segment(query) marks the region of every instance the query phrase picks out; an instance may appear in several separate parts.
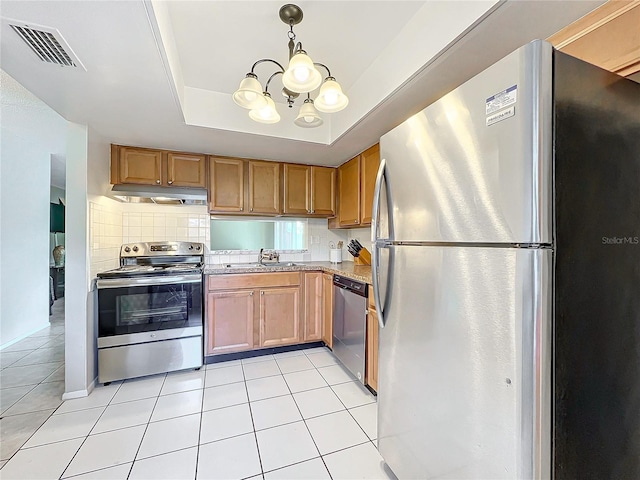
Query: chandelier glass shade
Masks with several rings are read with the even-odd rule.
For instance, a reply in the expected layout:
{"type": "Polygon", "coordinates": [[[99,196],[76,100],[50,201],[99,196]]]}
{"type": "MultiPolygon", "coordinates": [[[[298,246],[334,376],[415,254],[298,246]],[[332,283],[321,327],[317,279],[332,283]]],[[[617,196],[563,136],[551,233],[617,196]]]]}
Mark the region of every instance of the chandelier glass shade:
{"type": "Polygon", "coordinates": [[[271,124],[279,122],[281,118],[276,109],[275,104],[270,95],[266,92],[263,94],[259,94],[262,96],[266,103],[263,107],[261,107],[250,110],[249,115],[251,119],[258,122],[267,124],[271,124]]]}
{"type": "Polygon", "coordinates": [[[302,10],[297,5],[287,4],[282,6],[279,13],[280,19],[290,27],[288,34],[289,62],[286,69],[276,60],[266,58],[256,61],[233,95],[234,102],[239,106],[250,110],[249,117],[255,121],[268,124],[277,123],[281,118],[277,111],[275,103],[269,93],[270,82],[277,76],[282,76],[282,94],[286,97],[288,106],[291,109],[300,94],[306,93],[307,97],[301,107],[294,123],[302,128],[313,128],[323,124],[323,120],[318,111],[325,113],[335,113],[345,108],[348,104],[348,99],[326,65],[314,62],[303,48],[299,41],[296,45],[293,26],[301,22],[303,15],[302,10]],[[263,63],[270,63],[277,66],[277,70],[269,76],[263,88],[255,71],[256,67],[263,63]],[[318,89],[320,89],[315,102],[309,94],[318,89]],[[325,78],[318,68],[326,70],[325,78]]]}
{"type": "Polygon", "coordinates": [[[323,120],[314,106],[314,102],[309,97],[304,103],[300,109],[297,117],[294,122],[297,125],[304,128],[311,128],[319,126],[323,124],[323,120]]]}
{"type": "Polygon", "coordinates": [[[315,67],[310,57],[303,51],[298,51],[291,59],[287,69],[283,75],[282,81],[285,87],[290,90],[297,93],[308,93],[318,88],[322,82],[322,75],[315,67]]]}
{"type": "Polygon", "coordinates": [[[315,105],[318,110],[325,113],[332,113],[337,112],[345,108],[348,104],[348,99],[346,95],[344,95],[340,86],[333,77],[328,77],[321,86],[320,91],[315,101],[315,105]]]}
{"type": "Polygon", "coordinates": [[[253,109],[257,109],[265,107],[267,103],[262,91],[262,88],[256,76],[252,74],[247,74],[247,76],[242,80],[238,89],[233,95],[233,99],[235,103],[244,108],[253,109]]]}

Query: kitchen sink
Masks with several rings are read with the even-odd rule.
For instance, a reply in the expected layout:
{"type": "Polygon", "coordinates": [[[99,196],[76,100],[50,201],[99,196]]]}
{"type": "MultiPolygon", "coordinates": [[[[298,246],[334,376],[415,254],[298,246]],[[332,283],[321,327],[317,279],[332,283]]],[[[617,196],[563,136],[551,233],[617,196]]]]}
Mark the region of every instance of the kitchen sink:
{"type": "Polygon", "coordinates": [[[273,262],[269,263],[262,264],[258,263],[240,263],[234,264],[232,263],[228,264],[224,264],[224,268],[248,268],[246,269],[255,268],[278,267],[290,267],[299,265],[293,262],[273,262]]]}
{"type": "Polygon", "coordinates": [[[263,267],[263,265],[256,263],[236,263],[238,264],[232,263],[223,264],[225,268],[258,268],[263,267]]]}

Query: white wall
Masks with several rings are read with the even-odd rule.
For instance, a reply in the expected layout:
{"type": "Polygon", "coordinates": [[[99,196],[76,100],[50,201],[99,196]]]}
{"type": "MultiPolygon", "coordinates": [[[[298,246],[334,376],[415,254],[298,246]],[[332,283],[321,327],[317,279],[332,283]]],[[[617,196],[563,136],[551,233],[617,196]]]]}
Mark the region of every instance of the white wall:
{"type": "Polygon", "coordinates": [[[88,268],[89,264],[88,243],[88,212],[87,183],[88,131],[86,126],[70,123],[67,131],[66,172],[66,252],[65,275],[65,391],[64,399],[87,394],[89,385],[88,379],[90,367],[87,360],[92,353],[87,341],[87,333],[89,329],[89,318],[90,306],[88,302],[89,286],[88,268]]]}
{"type": "Polygon", "coordinates": [[[0,134],[1,138],[0,161],[0,349],[49,325],[49,210],[50,154],[64,154],[66,121],[7,74],[0,70],[0,134]]]}
{"type": "Polygon", "coordinates": [[[66,243],[65,336],[65,399],[83,396],[89,393],[97,376],[96,347],[96,337],[97,305],[93,277],[91,273],[91,265],[97,261],[97,250],[92,240],[91,206],[121,211],[118,203],[103,196],[109,186],[109,145],[96,132],[81,125],[69,124],[66,157],[66,192],[67,206],[66,243]]]}

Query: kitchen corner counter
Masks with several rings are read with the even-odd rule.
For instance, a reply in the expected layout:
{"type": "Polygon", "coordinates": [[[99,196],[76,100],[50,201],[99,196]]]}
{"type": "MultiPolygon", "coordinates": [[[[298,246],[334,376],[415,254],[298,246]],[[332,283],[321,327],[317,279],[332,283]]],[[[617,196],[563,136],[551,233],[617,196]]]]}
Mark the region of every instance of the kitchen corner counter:
{"type": "Polygon", "coordinates": [[[368,283],[372,282],[371,266],[360,265],[356,265],[352,262],[344,262],[337,264],[329,262],[297,262],[292,266],[286,266],[282,265],[276,266],[270,266],[266,263],[264,267],[245,268],[247,267],[229,268],[221,264],[207,266],[204,271],[204,275],[237,274],[247,274],[277,272],[308,271],[322,271],[328,273],[341,275],[356,280],[368,283]]]}

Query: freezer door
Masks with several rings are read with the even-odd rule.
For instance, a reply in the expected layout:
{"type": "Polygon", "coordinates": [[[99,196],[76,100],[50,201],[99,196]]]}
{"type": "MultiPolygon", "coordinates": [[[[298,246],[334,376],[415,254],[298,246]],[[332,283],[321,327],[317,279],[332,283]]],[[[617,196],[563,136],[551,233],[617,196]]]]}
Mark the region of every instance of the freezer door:
{"type": "Polygon", "coordinates": [[[379,331],[378,447],[383,458],[399,479],[481,479],[550,478],[550,390],[550,285],[551,249],[535,249],[425,246],[391,246],[385,249],[390,257],[385,328],[379,331]]]}
{"type": "Polygon", "coordinates": [[[386,163],[386,181],[392,209],[391,217],[394,240],[405,242],[552,243],[551,237],[552,69],[552,46],[545,42],[536,40],[506,57],[383,136],[380,141],[381,157],[386,163]]]}

